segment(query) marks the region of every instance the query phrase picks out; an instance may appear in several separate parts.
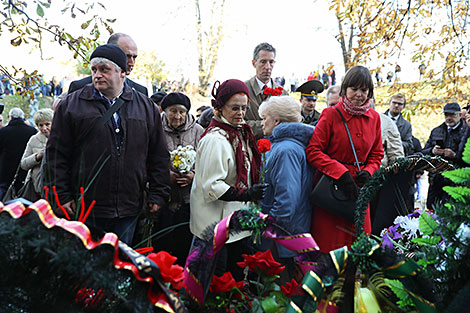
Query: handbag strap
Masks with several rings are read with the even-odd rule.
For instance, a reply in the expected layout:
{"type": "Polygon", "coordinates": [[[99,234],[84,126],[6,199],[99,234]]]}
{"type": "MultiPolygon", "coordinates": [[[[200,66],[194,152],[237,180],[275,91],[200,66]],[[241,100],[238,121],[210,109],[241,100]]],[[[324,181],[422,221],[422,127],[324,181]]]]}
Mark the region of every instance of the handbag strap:
{"type": "Polygon", "coordinates": [[[16,182],[19,172],[21,168],[21,160],[20,162],[14,176],[12,181],[10,185],[14,185],[16,182]]]}
{"type": "Polygon", "coordinates": [[[355,149],[350,132],[345,119],[341,112],[340,111],[337,107],[333,107],[336,109],[340,116],[345,126],[349,139],[352,149],[356,162],[356,164],[358,168],[359,171],[361,171],[360,167],[360,163],[359,163],[355,149]]]}
{"type": "MultiPolygon", "coordinates": [[[[82,148],[86,145],[90,138],[92,138],[94,134],[98,133],[98,132],[101,128],[103,126],[110,120],[111,116],[119,110],[122,106],[124,102],[124,100],[119,97],[112,106],[110,106],[100,119],[94,126],[92,130],[84,137],[80,146],[82,148]]],[[[84,149],[79,149],[79,151],[83,151],[84,149]]]]}

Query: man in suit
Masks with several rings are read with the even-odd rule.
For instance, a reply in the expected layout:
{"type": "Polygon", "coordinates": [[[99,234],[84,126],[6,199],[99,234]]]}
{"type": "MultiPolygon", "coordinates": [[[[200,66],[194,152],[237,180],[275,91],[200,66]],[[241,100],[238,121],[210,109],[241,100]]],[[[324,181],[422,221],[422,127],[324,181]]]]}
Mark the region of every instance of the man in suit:
{"type": "Polygon", "coordinates": [[[413,153],[412,130],[411,123],[403,118],[402,113],[403,110],[406,105],[406,97],[402,94],[399,93],[392,96],[390,100],[390,108],[384,113],[387,115],[395,122],[398,128],[402,142],[403,148],[404,148],[405,156],[413,153]]]}
{"type": "Polygon", "coordinates": [[[316,102],[318,98],[318,93],[323,92],[324,88],[323,84],[317,80],[309,80],[297,88],[296,91],[301,93],[300,99],[301,107],[302,123],[309,124],[313,124],[317,122],[320,116],[320,112],[315,110],[316,102]]]}
{"type": "MultiPolygon", "coordinates": [[[[113,33],[109,38],[107,44],[114,44],[120,47],[125,53],[127,57],[127,63],[126,76],[130,74],[133,69],[137,57],[138,51],[137,47],[134,41],[129,35],[121,33],[113,33]]],[[[68,90],[68,94],[80,89],[86,85],[92,83],[92,76],[88,76],[80,80],[73,81],[70,85],[68,90]]],[[[147,88],[133,81],[126,77],[126,83],[132,88],[148,96],[147,88]]]]}
{"type": "MultiPolygon", "coordinates": [[[[259,115],[258,110],[261,103],[266,100],[269,95],[264,94],[263,91],[267,88],[271,88],[273,89],[279,87],[271,78],[271,75],[275,62],[276,51],[274,47],[268,43],[264,42],[256,46],[254,50],[252,64],[256,71],[256,75],[244,83],[248,86],[250,96],[249,94],[250,102],[245,117],[247,124],[251,126],[256,139],[259,139],[263,137],[263,133],[261,123],[261,118],[259,115]]],[[[282,95],[287,95],[286,91],[282,89],[282,95]]]]}

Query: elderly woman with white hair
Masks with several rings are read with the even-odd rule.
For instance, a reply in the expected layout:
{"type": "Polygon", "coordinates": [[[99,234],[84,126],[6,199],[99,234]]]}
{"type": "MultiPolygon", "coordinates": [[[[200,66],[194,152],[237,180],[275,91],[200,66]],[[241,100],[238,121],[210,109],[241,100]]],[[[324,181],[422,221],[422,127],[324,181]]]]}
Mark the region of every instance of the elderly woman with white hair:
{"type": "MultiPolygon", "coordinates": [[[[269,185],[264,199],[260,202],[263,212],[272,215],[280,225],[292,234],[306,233],[310,231],[311,219],[311,205],[309,197],[313,184],[314,169],[307,162],[305,150],[314,130],[313,126],[301,123],[301,111],[298,101],[289,96],[270,97],[267,102],[262,103],[259,109],[259,113],[262,118],[262,127],[264,135],[271,141],[271,150],[266,153],[267,161],[265,175],[265,182],[269,185]]],[[[273,249],[271,240],[263,242],[260,248],[264,250],[271,247],[274,256],[282,263],[286,265],[287,274],[292,275],[294,268],[293,258],[297,254],[275,243],[273,249]]]]}
{"type": "Polygon", "coordinates": [[[41,109],[36,112],[33,117],[35,123],[39,130],[39,132],[32,136],[29,140],[27,144],[21,160],[21,168],[25,170],[29,170],[26,181],[31,178],[37,197],[34,199],[27,199],[33,201],[39,200],[42,189],[41,165],[45,149],[50,132],[54,112],[50,109],[46,108],[45,109],[41,109]]]}

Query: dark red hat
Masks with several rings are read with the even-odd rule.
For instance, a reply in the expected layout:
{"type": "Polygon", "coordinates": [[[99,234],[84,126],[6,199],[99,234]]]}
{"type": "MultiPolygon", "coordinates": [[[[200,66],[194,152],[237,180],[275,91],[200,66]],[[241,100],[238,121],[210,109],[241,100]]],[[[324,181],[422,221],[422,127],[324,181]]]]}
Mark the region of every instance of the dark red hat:
{"type": "Polygon", "coordinates": [[[212,96],[216,99],[212,99],[211,101],[214,108],[218,109],[222,108],[231,97],[236,94],[241,93],[245,93],[249,98],[249,91],[247,85],[243,82],[239,80],[235,79],[229,79],[220,84],[220,80],[215,82],[212,90],[212,96]]]}

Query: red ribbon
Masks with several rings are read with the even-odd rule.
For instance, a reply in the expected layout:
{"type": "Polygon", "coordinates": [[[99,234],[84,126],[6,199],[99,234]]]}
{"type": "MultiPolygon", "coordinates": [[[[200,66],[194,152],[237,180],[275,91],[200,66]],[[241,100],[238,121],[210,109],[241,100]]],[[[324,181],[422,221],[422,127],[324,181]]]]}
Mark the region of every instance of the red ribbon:
{"type": "Polygon", "coordinates": [[[31,205],[27,208],[19,201],[10,204],[6,206],[0,202],[0,212],[8,212],[13,218],[18,219],[34,210],[42,222],[47,228],[59,227],[81,239],[82,242],[87,249],[91,250],[103,244],[108,244],[114,247],[114,252],[113,263],[117,269],[125,269],[131,271],[137,280],[149,283],[148,296],[149,301],[156,307],[160,308],[171,313],[175,313],[170,304],[166,295],[152,286],[156,283],[151,276],[142,277],[138,268],[132,263],[119,259],[119,245],[121,248],[133,250],[126,245],[120,242],[116,234],[112,233],[106,233],[98,242],[92,239],[90,231],[87,226],[80,222],[76,221],[69,221],[65,219],[57,217],[53,212],[48,202],[44,200],[39,200],[31,205]]]}

